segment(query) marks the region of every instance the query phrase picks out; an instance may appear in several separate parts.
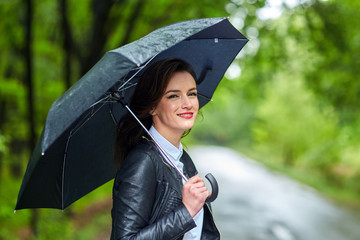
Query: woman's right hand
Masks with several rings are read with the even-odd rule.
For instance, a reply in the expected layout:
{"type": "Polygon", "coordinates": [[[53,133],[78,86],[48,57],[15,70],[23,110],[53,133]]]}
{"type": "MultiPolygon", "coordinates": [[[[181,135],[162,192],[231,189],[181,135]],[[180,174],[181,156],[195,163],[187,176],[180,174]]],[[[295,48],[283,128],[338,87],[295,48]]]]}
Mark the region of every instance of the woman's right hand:
{"type": "Polygon", "coordinates": [[[182,197],[182,201],[185,206],[191,215],[193,217],[199,212],[204,205],[205,201],[210,194],[204,182],[199,175],[196,175],[191,178],[183,185],[182,192],[183,196],[182,197]]]}

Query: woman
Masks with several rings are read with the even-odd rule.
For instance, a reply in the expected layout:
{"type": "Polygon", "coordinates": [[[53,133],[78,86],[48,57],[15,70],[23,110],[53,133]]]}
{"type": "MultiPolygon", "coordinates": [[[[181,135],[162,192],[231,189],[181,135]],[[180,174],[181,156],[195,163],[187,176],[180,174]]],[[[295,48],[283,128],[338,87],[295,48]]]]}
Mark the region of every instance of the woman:
{"type": "Polygon", "coordinates": [[[126,115],[119,124],[116,146],[116,160],[121,166],[116,175],[113,191],[112,228],[111,239],[219,239],[220,235],[215,225],[208,205],[204,204],[209,193],[202,179],[197,175],[197,171],[190,157],[183,149],[180,141],[183,136],[187,135],[194,124],[199,108],[196,85],[196,76],[191,66],[181,59],[166,59],[152,65],[145,71],[136,88],[130,106],[132,110],[154,137],[160,145],[189,179],[185,184],[181,177],[158,149],[155,144],[130,114],[126,115]]]}

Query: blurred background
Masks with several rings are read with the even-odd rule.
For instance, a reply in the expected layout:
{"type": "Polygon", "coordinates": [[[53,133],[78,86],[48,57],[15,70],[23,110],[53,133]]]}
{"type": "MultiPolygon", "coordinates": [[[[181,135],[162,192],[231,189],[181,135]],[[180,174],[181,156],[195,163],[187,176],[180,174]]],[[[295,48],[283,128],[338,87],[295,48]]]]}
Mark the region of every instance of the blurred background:
{"type": "MultiPolygon", "coordinates": [[[[194,129],[184,142],[189,150],[205,145],[213,151],[221,151],[216,146],[226,147],[270,171],[285,176],[285,180],[275,183],[280,186],[291,179],[319,194],[326,203],[330,202],[334,209],[348,212],[347,221],[342,218],[336,224],[360,223],[360,121],[359,117],[360,89],[360,34],[359,27],[360,2],[349,0],[197,0],[80,0],[76,1],[58,0],[0,0],[0,188],[0,239],[108,239],[111,227],[112,181],[106,184],[63,211],[47,209],[13,211],[20,186],[31,153],[41,132],[49,109],[52,103],[94,65],[106,52],[135,40],[162,26],[184,20],[209,17],[229,17],[231,23],[250,40],[229,68],[213,97],[214,101],[204,107],[194,129]]],[[[244,201],[230,196],[228,200],[217,206],[218,225],[225,239],[322,239],[299,234],[286,233],[286,222],[281,224],[272,222],[271,235],[227,235],[223,205],[232,206],[237,209],[245,208],[244,201]]],[[[345,229],[339,239],[351,239],[355,227],[345,229]]],[[[256,202],[251,195],[253,191],[244,192],[248,204],[256,202]]],[[[258,226],[245,225],[247,231],[256,233],[258,226]]],[[[274,192],[264,190],[261,198],[269,198],[274,192]]],[[[264,175],[251,181],[269,181],[264,175]]],[[[280,198],[275,200],[284,206],[288,203],[280,198]]],[[[234,230],[244,232],[239,226],[230,226],[234,230]]],[[[244,214],[238,211],[238,217],[244,221],[244,214]]],[[[233,192],[239,192],[234,184],[233,192]]],[[[326,227],[318,231],[330,231],[326,227]]],[[[229,160],[226,164],[237,164],[229,160]]],[[[264,217],[260,210],[259,217],[264,217]]]]}

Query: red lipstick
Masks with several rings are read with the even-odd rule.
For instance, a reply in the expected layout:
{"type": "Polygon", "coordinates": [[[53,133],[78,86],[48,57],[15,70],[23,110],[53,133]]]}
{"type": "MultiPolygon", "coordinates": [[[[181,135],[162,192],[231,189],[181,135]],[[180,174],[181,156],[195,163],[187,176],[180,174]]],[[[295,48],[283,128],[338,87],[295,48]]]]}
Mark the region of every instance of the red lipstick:
{"type": "Polygon", "coordinates": [[[193,112],[184,112],[186,113],[182,113],[178,114],[178,116],[186,119],[191,119],[193,116],[193,112]]]}

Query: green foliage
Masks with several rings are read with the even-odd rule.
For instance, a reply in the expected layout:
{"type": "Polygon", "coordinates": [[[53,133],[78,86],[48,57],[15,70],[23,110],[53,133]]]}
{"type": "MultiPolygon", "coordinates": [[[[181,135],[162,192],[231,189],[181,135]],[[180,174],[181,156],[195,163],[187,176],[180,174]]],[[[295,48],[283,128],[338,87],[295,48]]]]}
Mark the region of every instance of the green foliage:
{"type": "Polygon", "coordinates": [[[23,217],[18,218],[16,214],[14,214],[14,207],[16,202],[16,198],[18,189],[18,185],[20,184],[20,180],[14,179],[10,176],[6,175],[6,177],[3,177],[1,182],[0,193],[1,204],[0,205],[0,221],[3,226],[0,230],[0,239],[15,239],[15,234],[13,233],[27,224],[26,220],[29,216],[28,212],[24,213],[23,217]]]}
{"type": "MultiPolygon", "coordinates": [[[[340,4],[333,2],[316,2],[311,7],[299,6],[290,14],[284,13],[281,18],[270,23],[273,29],[262,28],[261,48],[254,59],[265,66],[259,74],[265,83],[257,109],[257,120],[253,126],[255,137],[254,147],[269,158],[265,161],[277,161],[286,165],[291,165],[290,169],[298,168],[324,179],[323,183],[328,184],[338,190],[345,188],[359,194],[359,164],[357,151],[358,141],[358,110],[357,106],[360,86],[355,80],[358,73],[357,60],[353,59],[353,52],[358,51],[358,44],[353,42],[354,37],[359,33],[349,23],[354,10],[354,2],[346,1],[340,4]],[[350,15],[344,14],[349,11],[350,15]]],[[[315,187],[322,188],[328,188],[321,185],[315,187]]],[[[301,178],[307,178],[307,174],[301,178]]]]}
{"type": "Polygon", "coordinates": [[[1,134],[1,131],[0,133],[0,154],[4,154],[8,153],[8,149],[6,145],[7,139],[6,137],[1,134]]]}
{"type": "Polygon", "coordinates": [[[202,111],[202,116],[199,117],[192,131],[191,136],[200,142],[210,144],[232,146],[240,145],[245,146],[250,145],[251,139],[250,124],[254,114],[254,108],[253,103],[246,99],[240,85],[238,86],[234,86],[234,82],[231,80],[224,79],[220,84],[213,97],[213,101],[207,104],[202,111]]]}
{"type": "Polygon", "coordinates": [[[360,61],[356,56],[360,49],[359,42],[359,34],[358,30],[355,26],[359,23],[359,19],[355,17],[358,13],[359,6],[359,2],[349,1],[338,2],[333,1],[326,3],[318,2],[305,14],[308,26],[311,31],[310,38],[314,46],[317,46],[317,53],[323,58],[316,66],[316,71],[311,73],[312,77],[308,79],[308,83],[316,92],[320,98],[330,102],[341,114],[341,120],[347,122],[352,122],[354,117],[358,114],[359,90],[359,82],[355,80],[359,77],[360,72],[358,66],[360,61]]]}
{"type": "Polygon", "coordinates": [[[280,76],[275,77],[273,81],[267,85],[263,101],[258,105],[256,114],[257,120],[253,125],[255,144],[255,149],[273,157],[278,160],[287,165],[293,166],[298,165],[308,165],[309,168],[315,167],[320,169],[330,165],[337,160],[337,155],[334,156],[331,150],[334,144],[334,140],[337,136],[337,119],[330,107],[324,109],[320,109],[315,97],[309,90],[305,88],[301,79],[297,79],[292,76],[280,76]]]}

